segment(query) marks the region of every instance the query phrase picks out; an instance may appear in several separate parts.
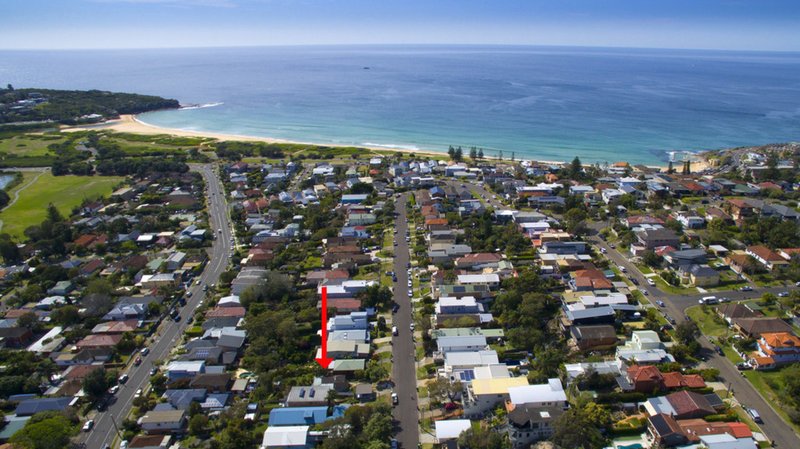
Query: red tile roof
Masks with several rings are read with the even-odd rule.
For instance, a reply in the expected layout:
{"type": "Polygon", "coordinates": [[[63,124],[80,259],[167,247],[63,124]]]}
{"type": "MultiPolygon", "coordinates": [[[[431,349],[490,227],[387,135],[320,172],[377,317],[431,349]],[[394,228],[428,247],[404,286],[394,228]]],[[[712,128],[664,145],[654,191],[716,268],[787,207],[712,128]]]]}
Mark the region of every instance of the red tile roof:
{"type": "Polygon", "coordinates": [[[206,312],[206,318],[221,317],[243,317],[246,315],[246,311],[244,307],[217,307],[214,309],[206,312]]]}

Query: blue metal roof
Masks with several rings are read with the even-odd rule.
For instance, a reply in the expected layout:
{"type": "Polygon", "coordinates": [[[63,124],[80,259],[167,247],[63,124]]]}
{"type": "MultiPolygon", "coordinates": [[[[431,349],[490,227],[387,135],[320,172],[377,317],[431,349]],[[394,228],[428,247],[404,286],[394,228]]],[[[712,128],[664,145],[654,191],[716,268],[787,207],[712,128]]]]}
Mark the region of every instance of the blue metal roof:
{"type": "Polygon", "coordinates": [[[327,419],[327,407],[323,406],[317,407],[298,407],[276,408],[270,411],[268,426],[312,425],[320,423],[327,419]]]}

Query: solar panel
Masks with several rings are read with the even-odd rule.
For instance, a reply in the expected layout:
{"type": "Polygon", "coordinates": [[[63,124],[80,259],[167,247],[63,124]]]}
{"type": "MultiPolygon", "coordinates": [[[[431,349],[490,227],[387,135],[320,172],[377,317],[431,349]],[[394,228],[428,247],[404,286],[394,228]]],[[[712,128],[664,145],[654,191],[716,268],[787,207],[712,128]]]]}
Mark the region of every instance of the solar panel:
{"type": "Polygon", "coordinates": [[[475,375],[473,370],[467,370],[459,372],[459,376],[461,380],[467,382],[471,381],[475,379],[475,375]]]}

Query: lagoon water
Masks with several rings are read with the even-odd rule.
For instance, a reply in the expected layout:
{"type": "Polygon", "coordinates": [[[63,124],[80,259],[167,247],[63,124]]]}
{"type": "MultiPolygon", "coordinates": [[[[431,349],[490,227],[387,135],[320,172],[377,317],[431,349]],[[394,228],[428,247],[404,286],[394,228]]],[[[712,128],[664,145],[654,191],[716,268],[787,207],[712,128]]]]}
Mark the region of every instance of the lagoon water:
{"type": "Polygon", "coordinates": [[[487,155],[548,160],[568,160],[577,155],[587,162],[624,161],[655,164],[667,160],[671,151],[689,151],[800,140],[800,54],[664,50],[539,47],[465,46],[363,46],[359,47],[276,47],[178,50],[30,51],[0,52],[0,83],[19,87],[92,88],[152,94],[178,99],[183,104],[208,106],[143,114],[141,120],[159,126],[325,143],[372,145],[444,151],[451,145],[483,147],[487,155]]]}

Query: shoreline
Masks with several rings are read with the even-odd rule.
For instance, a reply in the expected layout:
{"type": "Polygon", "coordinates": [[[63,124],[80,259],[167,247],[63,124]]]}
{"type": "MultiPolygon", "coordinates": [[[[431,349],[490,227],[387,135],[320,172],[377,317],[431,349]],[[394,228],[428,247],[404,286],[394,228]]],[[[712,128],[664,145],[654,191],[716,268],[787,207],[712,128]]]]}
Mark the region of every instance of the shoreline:
{"type": "MultiPolygon", "coordinates": [[[[437,157],[447,156],[447,153],[428,150],[386,146],[354,145],[298,141],[258,136],[243,135],[163,127],[146,123],[133,114],[122,114],[119,119],[110,120],[97,124],[69,126],[60,128],[64,132],[69,132],[89,130],[109,130],[118,132],[148,135],[169,135],[183,137],[196,137],[226,141],[260,142],[265,143],[308,145],[337,148],[361,148],[381,154],[388,152],[397,152],[422,156],[437,157]]],[[[702,156],[701,154],[694,155],[701,160],[692,160],[692,169],[694,173],[710,168],[710,164],[702,156]]],[[[519,159],[515,162],[520,162],[524,160],[546,164],[566,165],[569,161],[553,161],[533,159],[519,159]]],[[[649,164],[641,164],[647,167],[666,172],[669,165],[649,164]]],[[[486,156],[484,160],[501,161],[494,156],[486,156]]],[[[680,161],[676,161],[676,168],[680,161]]],[[[510,161],[508,158],[503,161],[510,161]]]]}
{"type": "Polygon", "coordinates": [[[180,129],[163,127],[146,123],[133,114],[122,114],[119,119],[111,120],[97,124],[63,127],[60,131],[67,132],[90,130],[110,130],[119,132],[149,135],[161,135],[165,134],[182,137],[199,137],[219,140],[269,143],[278,144],[291,144],[338,148],[361,148],[372,151],[381,152],[398,152],[428,156],[447,156],[447,152],[438,152],[430,150],[414,149],[386,146],[355,145],[320,143],[290,140],[265,137],[180,129]]]}

